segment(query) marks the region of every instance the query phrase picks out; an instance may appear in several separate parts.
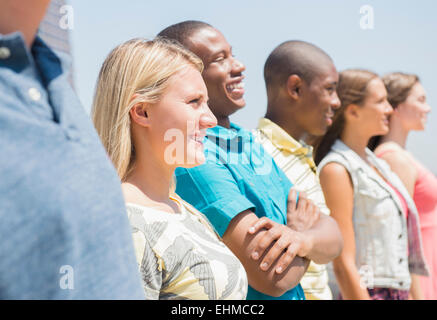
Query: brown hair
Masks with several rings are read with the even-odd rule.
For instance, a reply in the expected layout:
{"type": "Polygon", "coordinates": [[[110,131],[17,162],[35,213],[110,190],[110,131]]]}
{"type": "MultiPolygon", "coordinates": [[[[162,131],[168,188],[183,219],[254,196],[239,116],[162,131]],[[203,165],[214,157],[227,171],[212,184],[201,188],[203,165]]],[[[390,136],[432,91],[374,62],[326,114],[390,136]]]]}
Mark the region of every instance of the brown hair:
{"type": "MultiPolygon", "coordinates": [[[[407,98],[411,91],[414,85],[419,82],[419,77],[414,74],[409,74],[398,72],[393,72],[385,75],[382,79],[386,88],[387,92],[387,98],[393,109],[397,108],[399,104],[403,103],[407,98]]],[[[375,136],[370,139],[368,146],[373,152],[380,143],[382,136],[375,136]]]]}
{"type": "Polygon", "coordinates": [[[382,79],[386,88],[388,96],[388,100],[394,109],[400,104],[404,102],[407,98],[411,91],[414,85],[419,82],[419,77],[414,74],[407,74],[399,72],[391,73],[384,76],[382,79]]]}
{"type": "Polygon", "coordinates": [[[344,129],[345,122],[344,113],[347,107],[352,104],[361,105],[363,104],[367,96],[367,87],[370,81],[378,77],[378,75],[370,71],[359,69],[351,69],[340,72],[339,76],[339,80],[337,88],[337,93],[341,102],[341,106],[335,113],[332,124],[325,135],[316,141],[314,151],[314,159],[317,166],[321,161],[329,152],[332,146],[342,133],[344,129]]]}

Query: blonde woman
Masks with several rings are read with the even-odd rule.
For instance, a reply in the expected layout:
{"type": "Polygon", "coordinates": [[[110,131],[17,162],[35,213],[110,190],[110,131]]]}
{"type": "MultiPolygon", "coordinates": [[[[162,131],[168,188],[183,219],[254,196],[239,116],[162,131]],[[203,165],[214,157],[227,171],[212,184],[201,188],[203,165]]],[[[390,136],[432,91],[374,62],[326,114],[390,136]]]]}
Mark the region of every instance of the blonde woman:
{"type": "Polygon", "coordinates": [[[206,129],[216,125],[216,119],[207,106],[208,94],[201,75],[203,65],[199,58],[177,44],[159,39],[151,41],[135,39],[118,46],[107,57],[100,71],[92,111],[93,121],[104,145],[121,178],[129,219],[131,223],[136,253],[142,276],[147,299],[245,299],[248,285],[245,270],[240,262],[218,237],[204,216],[172,192],[174,170],[179,166],[192,167],[204,163],[203,140],[206,129]]]}

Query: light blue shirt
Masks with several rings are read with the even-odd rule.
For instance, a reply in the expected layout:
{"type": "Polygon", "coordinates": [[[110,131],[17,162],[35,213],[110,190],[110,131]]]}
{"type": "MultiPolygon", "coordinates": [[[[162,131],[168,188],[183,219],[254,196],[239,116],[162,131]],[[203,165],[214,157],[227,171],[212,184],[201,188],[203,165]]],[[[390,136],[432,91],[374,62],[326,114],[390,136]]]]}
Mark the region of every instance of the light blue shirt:
{"type": "MultiPolygon", "coordinates": [[[[289,191],[292,184],[261,145],[255,142],[254,136],[248,131],[232,123],[230,129],[219,126],[208,129],[204,144],[206,159],[206,163],[200,166],[189,169],[179,168],[176,171],[177,186],[176,191],[184,200],[190,203],[207,216],[207,217],[222,237],[231,220],[241,212],[250,209],[259,217],[265,216],[278,223],[286,224],[287,200],[289,191]]],[[[252,300],[276,299],[281,300],[305,300],[303,291],[300,284],[278,298],[266,295],[249,287],[247,299],[252,300]]]]}
{"type": "Polygon", "coordinates": [[[145,299],[133,247],[133,241],[121,191],[119,179],[103,148],[90,120],[72,89],[58,57],[37,37],[29,52],[20,32],[7,35],[0,35],[0,299],[145,299]]]}

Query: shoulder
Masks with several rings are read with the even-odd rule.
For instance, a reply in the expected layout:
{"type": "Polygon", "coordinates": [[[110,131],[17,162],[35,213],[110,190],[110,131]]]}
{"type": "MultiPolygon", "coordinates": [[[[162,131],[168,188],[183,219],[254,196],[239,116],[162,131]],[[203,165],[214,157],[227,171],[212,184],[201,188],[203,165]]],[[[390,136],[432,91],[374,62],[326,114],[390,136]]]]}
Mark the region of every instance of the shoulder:
{"type": "Polygon", "coordinates": [[[348,171],[344,165],[337,162],[329,162],[324,166],[320,172],[320,178],[323,179],[327,178],[328,179],[346,178],[350,177],[348,171]]]}
{"type": "Polygon", "coordinates": [[[410,171],[415,170],[414,163],[414,158],[404,149],[397,144],[393,142],[386,142],[377,147],[374,152],[375,155],[389,164],[393,168],[402,168],[404,170],[410,171]]]}
{"type": "Polygon", "coordinates": [[[396,152],[400,152],[404,151],[404,149],[396,143],[392,141],[386,141],[388,142],[384,142],[377,146],[375,150],[374,151],[375,154],[378,155],[386,153],[396,152]]]}

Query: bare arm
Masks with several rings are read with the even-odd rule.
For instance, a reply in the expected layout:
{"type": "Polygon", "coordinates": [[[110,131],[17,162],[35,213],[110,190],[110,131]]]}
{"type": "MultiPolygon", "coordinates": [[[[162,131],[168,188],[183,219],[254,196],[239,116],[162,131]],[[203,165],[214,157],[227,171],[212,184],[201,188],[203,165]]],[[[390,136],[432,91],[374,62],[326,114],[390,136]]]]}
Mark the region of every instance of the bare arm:
{"type": "MultiPolygon", "coordinates": [[[[260,240],[265,237],[268,232],[264,228],[252,234],[248,231],[260,220],[250,209],[242,212],[232,219],[226,231],[223,236],[224,243],[229,247],[242,263],[247,273],[249,284],[255,289],[265,294],[272,296],[277,297],[282,295],[299,284],[300,280],[303,276],[309,264],[309,260],[299,257],[288,257],[288,265],[282,272],[278,273],[277,268],[284,263],[284,259],[279,258],[272,263],[265,271],[261,269],[260,263],[265,255],[275,244],[281,242],[272,240],[264,254],[261,254],[260,259],[253,259],[252,254],[260,240]]],[[[286,255],[288,251],[285,251],[282,256],[286,255]]],[[[282,227],[289,229],[285,226],[282,227]]]]}
{"type": "Polygon", "coordinates": [[[342,295],[344,299],[351,299],[368,300],[370,297],[365,287],[360,285],[360,276],[355,263],[355,256],[356,252],[355,243],[355,238],[352,219],[353,211],[353,187],[348,172],[344,167],[336,163],[328,163],[322,170],[320,174],[320,180],[325,197],[327,205],[330,209],[332,218],[336,220],[344,240],[344,247],[341,253],[333,262],[334,270],[342,295]]]}

